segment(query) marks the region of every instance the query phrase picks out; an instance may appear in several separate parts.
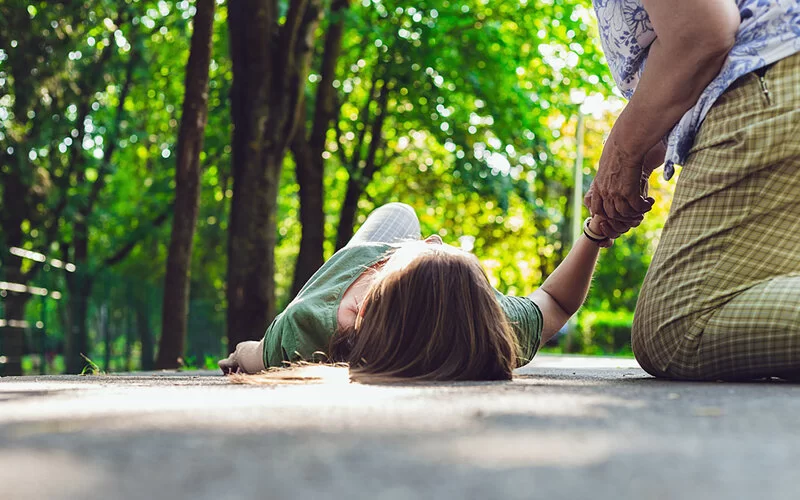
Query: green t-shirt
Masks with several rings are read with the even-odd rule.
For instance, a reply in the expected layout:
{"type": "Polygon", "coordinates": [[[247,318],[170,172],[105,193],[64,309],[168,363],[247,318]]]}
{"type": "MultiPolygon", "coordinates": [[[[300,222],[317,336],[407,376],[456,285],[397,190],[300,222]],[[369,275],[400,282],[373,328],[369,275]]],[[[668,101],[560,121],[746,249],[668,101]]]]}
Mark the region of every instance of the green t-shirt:
{"type": "MultiPolygon", "coordinates": [[[[280,367],[287,361],[325,359],[323,355],[315,357],[315,353],[327,351],[330,340],[337,330],[337,312],[344,293],[365,270],[385,258],[394,246],[384,243],[362,243],[339,250],[313,275],[290,304],[273,321],[266,331],[264,339],[264,362],[266,367],[280,367]]],[[[507,296],[496,291],[497,298],[516,334],[520,348],[519,367],[531,361],[539,346],[543,324],[541,311],[536,304],[526,297],[507,296]]]]}

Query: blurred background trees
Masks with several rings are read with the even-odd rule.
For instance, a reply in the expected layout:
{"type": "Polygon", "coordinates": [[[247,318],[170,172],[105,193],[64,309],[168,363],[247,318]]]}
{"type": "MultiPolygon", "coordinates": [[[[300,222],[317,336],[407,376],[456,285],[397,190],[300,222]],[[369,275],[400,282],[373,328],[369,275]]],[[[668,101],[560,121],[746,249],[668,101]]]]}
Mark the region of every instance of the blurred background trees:
{"type": "MultiPolygon", "coordinates": [[[[439,233],[446,242],[474,252],[482,260],[494,285],[506,293],[529,294],[554,268],[569,249],[577,116],[585,115],[584,188],[588,186],[605,136],[623,104],[616,95],[601,52],[589,0],[401,1],[375,0],[216,0],[209,35],[210,58],[204,62],[190,43],[212,1],[98,0],[50,1],[1,0],[0,5],[0,227],[0,373],[82,371],[88,356],[104,370],[152,369],[158,344],[178,346],[164,366],[205,366],[241,339],[257,338],[325,258],[341,247],[373,208],[394,200],[414,205],[426,233],[439,233]],[[165,286],[172,225],[189,222],[178,189],[184,124],[198,64],[208,71],[207,124],[202,138],[194,118],[199,198],[189,272],[168,266],[188,283],[188,314],[173,305],[187,302],[178,285],[165,286]],[[187,344],[174,344],[183,335],[181,321],[186,321],[187,344]]],[[[670,200],[669,186],[653,178],[658,205],[643,225],[602,255],[592,292],[574,333],[560,348],[588,352],[624,352],[632,310],[670,200]]]]}

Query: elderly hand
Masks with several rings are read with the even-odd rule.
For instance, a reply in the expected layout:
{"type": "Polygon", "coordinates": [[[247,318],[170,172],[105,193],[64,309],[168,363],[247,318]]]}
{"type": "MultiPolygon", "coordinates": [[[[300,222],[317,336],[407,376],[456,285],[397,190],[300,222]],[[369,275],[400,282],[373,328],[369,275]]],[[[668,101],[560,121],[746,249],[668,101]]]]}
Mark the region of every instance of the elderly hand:
{"type": "Polygon", "coordinates": [[[593,216],[599,217],[598,224],[606,235],[613,239],[626,232],[632,227],[638,226],[644,214],[652,208],[655,199],[648,196],[648,185],[649,177],[653,170],[663,163],[665,148],[660,141],[641,158],[632,157],[619,148],[615,140],[610,139],[604,148],[597,174],[583,201],[593,216]]]}
{"type": "Polygon", "coordinates": [[[615,223],[615,227],[612,226],[607,219],[601,216],[593,216],[589,222],[588,229],[597,235],[605,236],[608,239],[595,243],[602,248],[607,248],[612,246],[616,238],[633,227],[637,227],[643,220],[643,215],[632,219],[624,224],[620,222],[615,223]]]}
{"type": "Polygon", "coordinates": [[[612,246],[615,239],[632,228],[637,227],[641,224],[644,217],[640,215],[639,217],[627,219],[623,222],[619,220],[613,222],[601,216],[593,216],[592,220],[590,223],[590,229],[596,233],[610,238],[604,242],[599,243],[599,246],[606,248],[612,246]]]}

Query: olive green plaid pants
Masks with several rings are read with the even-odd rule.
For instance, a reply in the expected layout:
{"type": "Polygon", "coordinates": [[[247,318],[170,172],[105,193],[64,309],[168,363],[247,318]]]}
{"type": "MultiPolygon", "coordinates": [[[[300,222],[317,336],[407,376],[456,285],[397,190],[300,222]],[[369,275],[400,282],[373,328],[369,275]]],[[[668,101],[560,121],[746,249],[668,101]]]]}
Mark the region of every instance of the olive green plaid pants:
{"type": "Polygon", "coordinates": [[[772,65],[762,79],[751,73],[741,78],[722,96],[707,115],[679,178],[670,212],[640,294],[633,327],[632,346],[638,362],[652,375],[677,379],[700,380],[738,380],[774,376],[792,378],[800,377],[800,53],[772,65]]]}

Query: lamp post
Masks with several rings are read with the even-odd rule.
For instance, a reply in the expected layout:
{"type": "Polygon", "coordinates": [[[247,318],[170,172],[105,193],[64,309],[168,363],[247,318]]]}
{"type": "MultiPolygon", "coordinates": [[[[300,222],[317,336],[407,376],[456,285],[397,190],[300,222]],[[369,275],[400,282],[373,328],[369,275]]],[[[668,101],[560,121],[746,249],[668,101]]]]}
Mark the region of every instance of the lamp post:
{"type": "MultiPolygon", "coordinates": [[[[583,153],[584,133],[585,126],[584,121],[584,116],[579,107],[577,116],[576,135],[576,158],[574,166],[573,181],[571,228],[571,242],[573,249],[582,233],[583,185],[583,167],[584,157],[583,153]]],[[[567,349],[569,350],[573,338],[577,333],[577,315],[573,315],[568,322],[566,326],[567,338],[567,349]]]]}
{"type": "Polygon", "coordinates": [[[571,230],[573,248],[582,232],[583,173],[583,163],[584,159],[583,154],[584,130],[584,118],[583,113],[579,110],[577,117],[576,146],[576,158],[574,168],[574,174],[573,178],[574,182],[573,188],[572,211],[571,230]]]}

